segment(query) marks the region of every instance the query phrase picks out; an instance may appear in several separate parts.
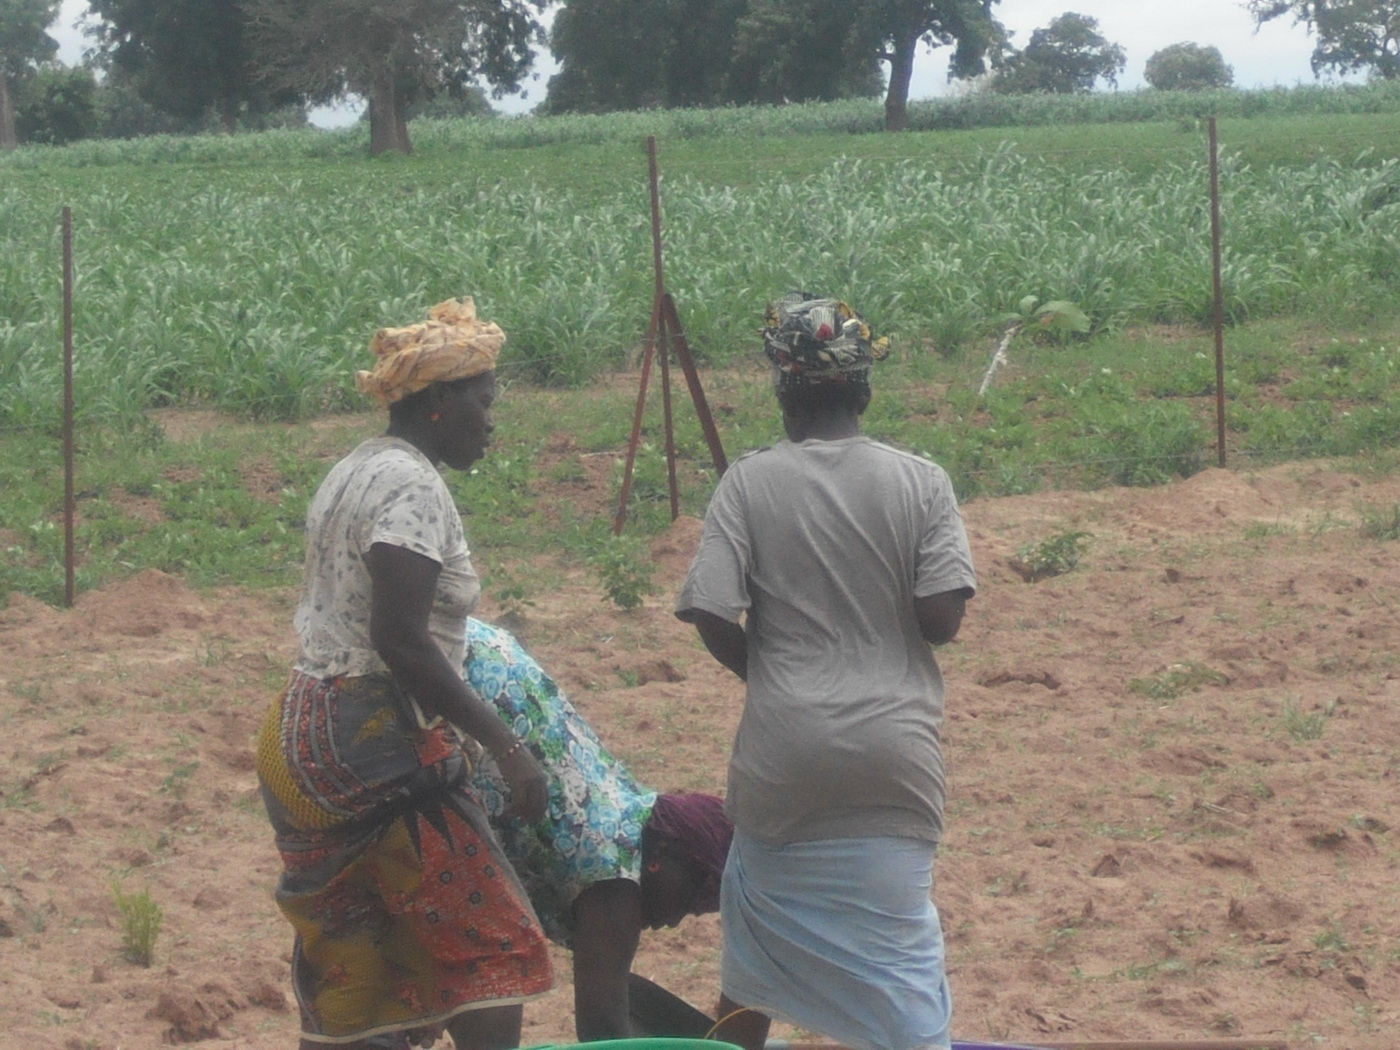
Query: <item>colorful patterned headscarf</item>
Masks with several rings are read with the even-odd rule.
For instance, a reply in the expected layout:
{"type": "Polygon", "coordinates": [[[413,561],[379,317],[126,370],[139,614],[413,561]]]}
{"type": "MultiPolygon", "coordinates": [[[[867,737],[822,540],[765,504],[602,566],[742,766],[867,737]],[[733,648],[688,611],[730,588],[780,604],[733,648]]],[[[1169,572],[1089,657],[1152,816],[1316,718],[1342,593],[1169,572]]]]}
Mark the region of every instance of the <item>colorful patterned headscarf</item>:
{"type": "Polygon", "coordinates": [[[797,386],[827,383],[851,383],[868,386],[870,369],[874,361],[882,359],[889,353],[887,339],[872,340],[869,326],[846,302],[793,291],[768,306],[763,332],[765,353],[774,366],[776,387],[781,390],[797,386]]]}
{"type": "Polygon", "coordinates": [[[733,824],[724,812],[722,800],[716,796],[699,793],[659,794],[647,824],[648,829],[672,841],[679,854],[706,877],[693,903],[693,912],[698,915],[719,910],[720,883],[733,835],[733,824]]]}
{"type": "Polygon", "coordinates": [[[506,335],[495,323],[478,320],[474,300],[470,296],[443,302],[431,308],[428,321],[404,327],[380,329],[371,340],[370,348],[377,358],[373,370],[356,372],[357,388],[386,407],[435,383],[464,379],[493,370],[506,335]]]}

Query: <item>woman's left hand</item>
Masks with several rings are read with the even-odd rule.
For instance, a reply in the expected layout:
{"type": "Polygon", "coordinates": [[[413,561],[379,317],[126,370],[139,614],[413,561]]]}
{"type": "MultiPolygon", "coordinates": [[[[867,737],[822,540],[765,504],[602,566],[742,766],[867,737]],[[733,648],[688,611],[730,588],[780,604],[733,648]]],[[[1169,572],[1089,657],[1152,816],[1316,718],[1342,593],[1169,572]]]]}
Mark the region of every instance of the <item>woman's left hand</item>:
{"type": "Polygon", "coordinates": [[[497,760],[498,766],[510,789],[510,799],[504,815],[533,823],[546,815],[549,799],[549,782],[546,773],[531,751],[525,747],[517,747],[503,757],[497,760]]]}

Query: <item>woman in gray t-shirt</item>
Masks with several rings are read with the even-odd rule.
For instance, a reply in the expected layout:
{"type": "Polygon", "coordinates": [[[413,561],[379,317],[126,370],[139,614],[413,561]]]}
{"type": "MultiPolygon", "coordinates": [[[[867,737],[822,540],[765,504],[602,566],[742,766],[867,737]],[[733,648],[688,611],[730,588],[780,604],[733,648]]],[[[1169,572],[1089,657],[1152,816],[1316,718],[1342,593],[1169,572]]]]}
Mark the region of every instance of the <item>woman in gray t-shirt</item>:
{"type": "Polygon", "coordinates": [[[739,458],[721,479],[706,514],[701,544],[677,602],[677,615],[695,625],[711,654],[747,682],[745,705],[729,768],[727,807],[737,829],[724,879],[721,913],[725,931],[722,1016],[739,1011],[716,1035],[746,1046],[761,1047],[771,1017],[778,1017],[861,1050],[948,1047],[949,1005],[938,916],[930,899],[934,853],[942,832],[944,781],[940,736],[945,690],[930,644],[952,641],[976,584],[967,539],[949,479],[940,466],[862,436],[859,419],[870,401],[869,371],[880,350],[861,318],[843,302],[795,294],[771,306],[764,337],[788,440],[739,458]]]}

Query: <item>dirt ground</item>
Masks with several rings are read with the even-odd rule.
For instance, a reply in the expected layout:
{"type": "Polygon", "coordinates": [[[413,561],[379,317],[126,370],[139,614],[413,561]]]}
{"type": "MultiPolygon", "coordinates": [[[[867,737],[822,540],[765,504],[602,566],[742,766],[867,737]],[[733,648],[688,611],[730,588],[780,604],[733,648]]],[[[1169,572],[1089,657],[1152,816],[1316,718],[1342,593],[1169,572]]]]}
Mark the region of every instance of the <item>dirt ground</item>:
{"type": "MultiPolygon", "coordinates": [[[[1400,480],[1305,462],[1256,472],[1212,470],[1165,488],[1056,493],[970,502],[964,509],[982,582],[958,641],[940,653],[948,683],[949,828],[935,894],[948,933],[957,1040],[1195,1040],[1269,1036],[1337,1050],[1393,1050],[1400,1027],[1400,613],[1400,545],[1368,537],[1360,525],[1397,506],[1400,480]],[[1018,569],[1022,548],[1071,531],[1085,533],[1079,567],[1031,584],[1018,569]]],[[[16,594],[0,615],[0,1047],[30,1050],[130,1050],[183,1042],[246,1050],[287,1050],[297,1041],[285,926],[270,898],[278,866],[256,792],[250,739],[292,656],[292,592],[190,591],[180,579],[147,571],[60,611],[16,594]],[[151,968],[125,960],[114,885],[130,896],[147,890],[164,914],[151,968]]],[[[597,581],[553,566],[509,567],[556,581],[516,625],[521,637],[645,784],[720,791],[742,693],[669,612],[700,526],[684,517],[654,545],[660,591],[630,614],[608,605],[597,581]]],[[[645,938],[637,969],[708,1010],[716,994],[718,924],[706,917],[645,938]]],[[[559,956],[561,989],[527,1008],[526,1044],[572,1041],[567,956],[559,956]]],[[[612,504],[580,471],[563,498],[612,504]]]]}

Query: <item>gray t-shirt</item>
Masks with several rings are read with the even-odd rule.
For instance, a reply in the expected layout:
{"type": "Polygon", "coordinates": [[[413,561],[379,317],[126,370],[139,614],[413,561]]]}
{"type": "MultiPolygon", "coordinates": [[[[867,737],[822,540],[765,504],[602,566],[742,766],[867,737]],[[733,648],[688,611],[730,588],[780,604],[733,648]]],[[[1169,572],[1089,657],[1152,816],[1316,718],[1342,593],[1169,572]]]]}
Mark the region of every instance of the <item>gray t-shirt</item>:
{"type": "Polygon", "coordinates": [[[942,833],[944,770],[940,741],[945,687],[931,647],[920,635],[914,599],[976,586],[969,545],[949,478],[937,464],[861,436],[832,441],[784,442],[740,457],[722,477],[707,510],[701,543],[676,605],[678,617],[700,609],[737,624],[747,612],[748,676],[746,701],[729,768],[727,808],[738,829],[775,843],[851,837],[904,836],[937,843],[942,833]]]}

